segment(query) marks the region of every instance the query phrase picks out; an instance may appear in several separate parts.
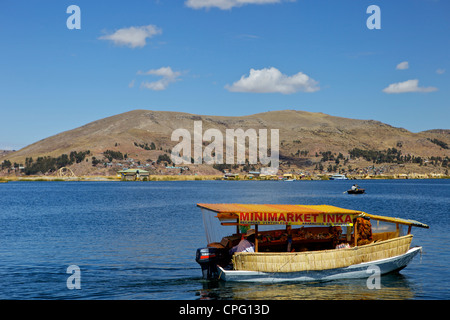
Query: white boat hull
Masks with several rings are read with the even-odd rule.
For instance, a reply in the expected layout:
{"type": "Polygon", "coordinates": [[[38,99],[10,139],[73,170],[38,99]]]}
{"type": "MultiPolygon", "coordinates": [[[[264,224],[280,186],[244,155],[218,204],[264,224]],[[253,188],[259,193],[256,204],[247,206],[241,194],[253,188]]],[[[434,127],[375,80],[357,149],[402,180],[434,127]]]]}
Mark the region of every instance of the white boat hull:
{"type": "Polygon", "coordinates": [[[226,270],[218,266],[219,275],[219,279],[226,281],[255,282],[280,282],[295,281],[299,282],[304,281],[320,281],[344,279],[367,278],[374,274],[374,270],[379,270],[380,274],[385,274],[402,269],[407,266],[414,257],[421,251],[422,247],[415,247],[410,249],[404,254],[384,259],[353,265],[346,267],[326,270],[314,271],[284,272],[273,272],[275,273],[253,271],[231,270],[226,270]],[[370,268],[375,266],[375,269],[370,268]]]}

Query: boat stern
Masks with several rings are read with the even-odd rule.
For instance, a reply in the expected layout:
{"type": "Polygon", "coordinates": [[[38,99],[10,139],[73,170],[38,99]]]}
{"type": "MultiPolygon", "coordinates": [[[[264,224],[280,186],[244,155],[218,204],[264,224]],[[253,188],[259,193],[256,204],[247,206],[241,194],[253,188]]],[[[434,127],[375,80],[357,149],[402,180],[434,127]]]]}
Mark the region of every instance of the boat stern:
{"type": "Polygon", "coordinates": [[[205,247],[197,249],[196,256],[196,262],[201,266],[203,278],[207,280],[213,279],[217,279],[219,275],[218,266],[221,265],[226,265],[230,259],[228,255],[226,250],[222,248],[210,247],[205,247]]]}

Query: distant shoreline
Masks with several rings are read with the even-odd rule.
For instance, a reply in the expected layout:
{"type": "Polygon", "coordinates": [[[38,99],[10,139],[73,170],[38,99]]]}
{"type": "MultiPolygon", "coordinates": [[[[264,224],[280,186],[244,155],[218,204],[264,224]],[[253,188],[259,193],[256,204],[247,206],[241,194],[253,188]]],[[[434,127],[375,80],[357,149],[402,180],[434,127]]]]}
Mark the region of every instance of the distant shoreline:
{"type": "MultiPolygon", "coordinates": [[[[41,176],[27,176],[25,177],[12,176],[8,177],[0,177],[0,183],[9,182],[26,182],[30,181],[33,182],[40,181],[51,182],[80,181],[108,181],[127,182],[116,176],[93,176],[71,177],[41,176]]],[[[223,176],[217,175],[152,175],[146,180],[140,182],[165,181],[206,181],[221,180],[226,181],[223,176]]],[[[339,180],[341,181],[364,180],[427,180],[446,179],[450,179],[450,176],[429,177],[417,176],[405,177],[385,176],[378,175],[374,176],[348,176],[348,180],[339,180]]],[[[329,180],[327,175],[311,177],[305,177],[301,179],[296,179],[296,181],[324,181],[329,180]]],[[[230,180],[228,181],[283,181],[281,180],[274,180],[254,179],[240,178],[242,179],[230,180]]]]}

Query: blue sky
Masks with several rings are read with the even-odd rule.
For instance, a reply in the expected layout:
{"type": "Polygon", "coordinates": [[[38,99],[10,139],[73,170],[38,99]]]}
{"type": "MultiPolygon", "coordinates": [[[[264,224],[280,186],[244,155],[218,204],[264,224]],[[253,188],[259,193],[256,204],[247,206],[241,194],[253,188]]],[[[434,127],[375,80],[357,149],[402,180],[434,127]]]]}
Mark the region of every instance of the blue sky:
{"type": "Polygon", "coordinates": [[[448,129],[450,116],[450,2],[445,0],[314,0],[133,0],[129,1],[73,0],[20,1],[4,0],[0,4],[0,108],[2,119],[0,130],[0,149],[18,149],[44,138],[108,116],[136,109],[189,112],[197,114],[237,116],[276,110],[295,109],[357,119],[373,119],[415,132],[438,128],[448,129]],[[72,15],[65,12],[70,5],[77,5],[81,10],[81,29],[67,29],[66,21],[72,15]],[[381,11],[381,29],[368,29],[366,22],[371,15],[366,12],[369,5],[377,5],[381,11]]]}

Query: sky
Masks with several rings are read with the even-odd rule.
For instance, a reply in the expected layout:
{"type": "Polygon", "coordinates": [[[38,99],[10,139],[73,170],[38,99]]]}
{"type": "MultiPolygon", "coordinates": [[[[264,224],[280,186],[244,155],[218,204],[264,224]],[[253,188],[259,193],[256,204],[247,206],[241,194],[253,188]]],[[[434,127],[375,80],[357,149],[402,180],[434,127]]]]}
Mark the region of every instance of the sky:
{"type": "Polygon", "coordinates": [[[446,0],[185,0],[68,0],[1,0],[0,9],[0,149],[19,149],[39,140],[102,118],[137,109],[183,112],[206,115],[240,116],[285,109],[319,112],[341,117],[379,121],[415,132],[432,129],[450,129],[450,2],[446,0]]]}

